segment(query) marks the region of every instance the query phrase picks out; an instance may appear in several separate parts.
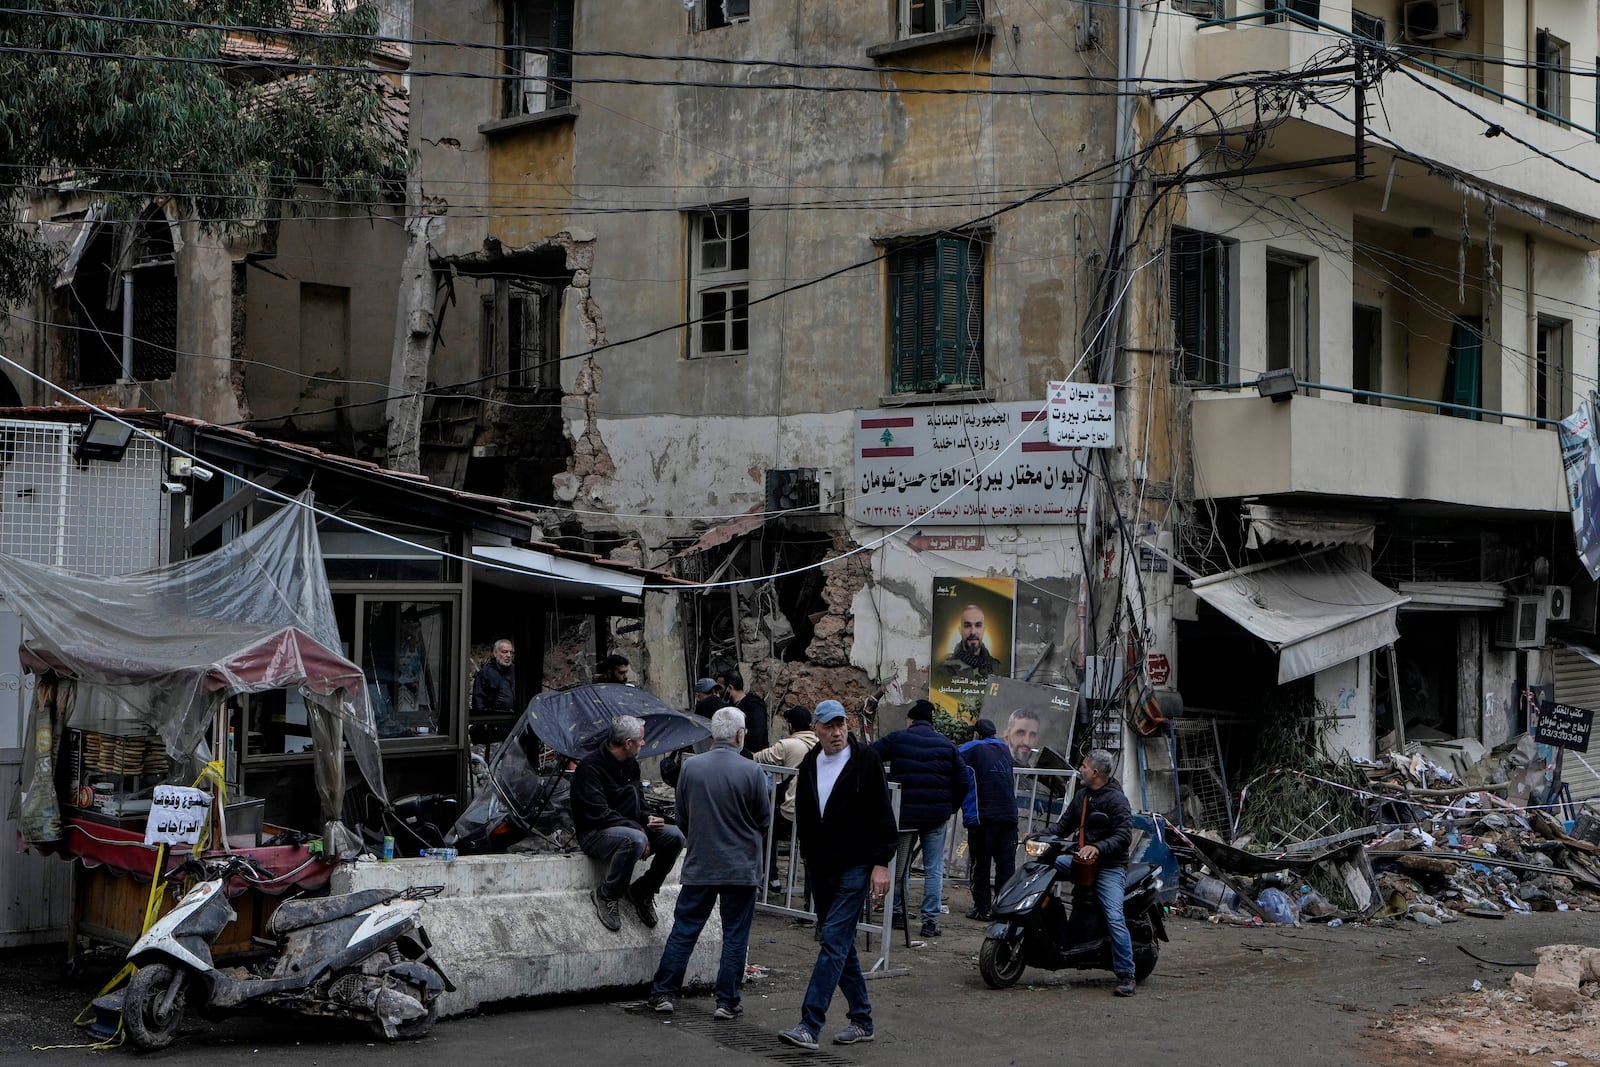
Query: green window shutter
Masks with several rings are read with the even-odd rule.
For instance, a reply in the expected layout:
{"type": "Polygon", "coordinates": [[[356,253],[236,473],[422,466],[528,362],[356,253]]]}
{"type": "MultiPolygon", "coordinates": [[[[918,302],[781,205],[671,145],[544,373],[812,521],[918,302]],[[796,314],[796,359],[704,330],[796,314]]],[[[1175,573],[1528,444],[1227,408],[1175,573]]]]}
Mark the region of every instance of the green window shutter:
{"type": "Polygon", "coordinates": [[[1228,296],[1230,259],[1226,245],[1221,239],[1207,235],[1204,239],[1211,282],[1210,294],[1202,300],[1202,315],[1206,326],[1204,355],[1206,370],[1204,378],[1209,384],[1220,384],[1228,379],[1230,368],[1228,364],[1230,325],[1228,315],[1231,304],[1228,296]]]}
{"type": "Polygon", "coordinates": [[[892,386],[894,392],[911,392],[917,390],[919,315],[919,258],[914,251],[907,250],[895,254],[890,260],[893,325],[893,353],[892,386]]]}
{"type": "Polygon", "coordinates": [[[1203,311],[1205,266],[1201,233],[1174,231],[1169,246],[1169,304],[1181,381],[1202,381],[1204,369],[1204,316],[1203,311]]]}
{"type": "Polygon", "coordinates": [[[547,105],[552,108],[568,106],[571,102],[571,81],[573,73],[574,21],[571,2],[558,2],[553,8],[551,16],[550,40],[552,48],[549,62],[550,82],[547,105]]]}
{"type": "MultiPolygon", "coordinates": [[[[1447,362],[1446,379],[1448,398],[1452,404],[1473,408],[1481,407],[1482,393],[1482,361],[1483,349],[1481,319],[1460,318],[1454,324],[1447,362]]],[[[1445,407],[1441,413],[1476,420],[1482,417],[1480,412],[1445,407]]]]}
{"type": "Polygon", "coordinates": [[[967,19],[972,10],[979,6],[976,0],[942,0],[943,6],[943,26],[947,28],[957,26],[967,19]]]}
{"type": "Polygon", "coordinates": [[[956,384],[962,380],[961,369],[966,326],[968,242],[960,239],[943,238],[936,240],[934,250],[936,267],[934,356],[933,383],[940,385],[956,384]]]}
{"type": "Polygon", "coordinates": [[[967,243],[967,261],[964,281],[965,303],[959,383],[980,389],[984,383],[984,351],[983,340],[984,318],[983,284],[984,246],[975,240],[967,243]]]}

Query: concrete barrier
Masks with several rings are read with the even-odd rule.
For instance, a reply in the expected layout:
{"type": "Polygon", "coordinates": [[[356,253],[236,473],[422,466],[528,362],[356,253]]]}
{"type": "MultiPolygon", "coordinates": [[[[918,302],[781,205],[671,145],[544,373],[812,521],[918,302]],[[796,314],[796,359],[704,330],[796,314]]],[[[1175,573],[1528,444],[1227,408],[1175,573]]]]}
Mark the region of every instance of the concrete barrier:
{"type": "MultiPolygon", "coordinates": [[[[660,921],[654,930],[645,927],[629,903],[621,904],[622,930],[613,933],[600,924],[589,895],[604,873],[598,863],[583,855],[513,854],[461,857],[453,861],[413,858],[385,862],[361,861],[340,867],[332,877],[331,893],[377,887],[398,890],[413,886],[443,885],[443,891],[428,901],[421,915],[438,961],[457,988],[441,1000],[441,1014],[458,1015],[499,1000],[645,986],[653,976],[669,931],[680,886],[676,868],[656,899],[660,921]]],[[[723,941],[719,915],[713,913],[691,958],[686,985],[705,986],[713,984],[723,941]]]]}

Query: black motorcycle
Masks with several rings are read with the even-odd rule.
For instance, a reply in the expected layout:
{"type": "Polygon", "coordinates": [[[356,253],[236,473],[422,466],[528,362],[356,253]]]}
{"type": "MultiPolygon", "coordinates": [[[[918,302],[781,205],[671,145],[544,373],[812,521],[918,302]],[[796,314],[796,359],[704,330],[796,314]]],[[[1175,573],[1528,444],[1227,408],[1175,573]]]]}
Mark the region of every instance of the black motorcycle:
{"type": "MultiPolygon", "coordinates": [[[[1113,970],[1112,948],[1093,887],[1072,885],[1070,899],[1061,893],[1077,842],[1048,834],[1029,837],[1024,846],[1029,858],[998,893],[979,958],[980,971],[988,986],[998,989],[1014,986],[1027,966],[1047,970],[1080,969],[1113,970]]],[[[1136,980],[1142,983],[1154,970],[1159,956],[1159,942],[1169,940],[1162,917],[1159,893],[1163,885],[1157,866],[1136,862],[1127,868],[1123,911],[1132,941],[1136,980]]]]}

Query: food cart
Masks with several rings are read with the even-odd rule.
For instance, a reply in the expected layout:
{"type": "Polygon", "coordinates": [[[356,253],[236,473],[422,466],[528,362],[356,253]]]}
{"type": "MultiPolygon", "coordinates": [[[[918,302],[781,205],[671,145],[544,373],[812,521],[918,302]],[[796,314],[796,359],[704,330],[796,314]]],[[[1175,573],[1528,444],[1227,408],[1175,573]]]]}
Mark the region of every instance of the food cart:
{"type": "Polygon", "coordinates": [[[235,886],[239,921],[217,948],[247,947],[270,913],[272,899],[292,888],[326,884],[334,862],[359,852],[360,837],[340,821],[347,751],[377,797],[385,794],[374,717],[360,668],[338,652],[339,636],[308,493],[267,520],[207,555],[124,577],[87,577],[14,557],[0,556],[0,594],[25,623],[21,662],[37,678],[22,779],[21,833],[25,845],[75,860],[73,932],[126,944],[140,932],[157,850],[145,843],[144,827],[155,785],[194,783],[207,766],[222,766],[220,822],[212,850],[248,851],[273,877],[235,886]],[[230,699],[276,689],[295,689],[304,702],[313,739],[314,779],[322,814],[321,835],[262,845],[259,803],[237,795],[236,750],[228,728],[230,699]]]}

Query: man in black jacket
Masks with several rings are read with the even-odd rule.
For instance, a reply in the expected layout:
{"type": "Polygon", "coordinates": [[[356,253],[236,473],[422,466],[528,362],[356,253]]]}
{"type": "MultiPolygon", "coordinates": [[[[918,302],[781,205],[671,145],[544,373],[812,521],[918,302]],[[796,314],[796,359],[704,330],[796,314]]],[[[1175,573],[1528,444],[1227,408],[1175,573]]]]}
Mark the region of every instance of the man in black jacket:
{"type": "Polygon", "coordinates": [[[515,712],[514,647],[510,639],[500,638],[493,643],[492,659],[480,666],[474,677],[471,694],[471,710],[476,713],[493,713],[510,714],[515,712]]]}
{"type": "Polygon", "coordinates": [[[844,707],[836,700],[823,700],[816,708],[813,728],[820,741],[801,762],[795,781],[795,819],[799,842],[807,868],[818,917],[820,947],[804,1000],[800,1024],[778,1036],[787,1044],[814,1051],[836,986],[846,996],[849,1024],[834,1037],[835,1044],[852,1044],[874,1039],[871,1007],[855,944],[856,927],[869,891],[874,901],[881,901],[889,886],[888,864],[895,851],[896,826],[882,764],[865,745],[849,736],[844,707]]]}
{"type": "Polygon", "coordinates": [[[656,927],[658,917],[654,900],[686,842],[682,831],[654,815],[646,816],[638,757],[644,738],[644,721],[634,716],[619,716],[612,722],[607,744],[579,762],[573,774],[570,793],[573,823],[583,853],[608,864],[607,873],[591,894],[600,922],[614,932],[622,927],[618,901],[626,893],[646,927],[656,927]],[[649,870],[629,887],[628,882],[638,861],[653,855],[649,870]]]}
{"type": "Polygon", "coordinates": [[[746,691],[744,677],[736,670],[729,670],[722,675],[726,700],[745,713],[747,735],[741,754],[753,759],[753,753],[769,747],[770,723],[770,713],[767,705],[761,696],[746,691]]]}
{"type": "Polygon", "coordinates": [[[1136,986],[1131,939],[1123,911],[1126,869],[1132,840],[1132,809],[1117,780],[1113,777],[1114,757],[1105,750],[1093,749],[1084,758],[1079,768],[1080,785],[1052,831],[1056,836],[1082,838],[1082,844],[1074,851],[1074,861],[1096,866],[1095,889],[1112,945],[1114,969],[1119,981],[1114,991],[1117,996],[1133,997],[1136,986]],[[1106,816],[1104,825],[1089,826],[1091,817],[1098,812],[1106,816]]]}
{"type": "MultiPolygon", "coordinates": [[[[907,728],[891,733],[872,744],[872,751],[889,764],[887,778],[901,787],[897,865],[901,887],[913,845],[920,837],[924,875],[920,934],[924,937],[939,937],[945,849],[950,816],[961,809],[968,790],[968,777],[956,747],[933,727],[933,705],[924,699],[916,701],[907,712],[907,728]]],[[[905,925],[907,901],[896,900],[895,926],[905,925]]]]}

